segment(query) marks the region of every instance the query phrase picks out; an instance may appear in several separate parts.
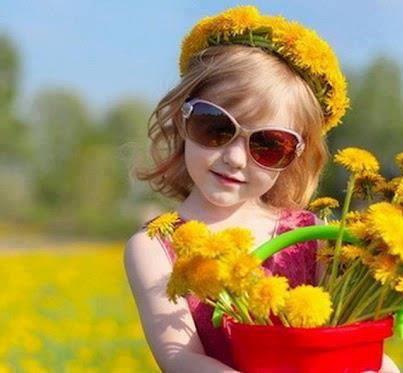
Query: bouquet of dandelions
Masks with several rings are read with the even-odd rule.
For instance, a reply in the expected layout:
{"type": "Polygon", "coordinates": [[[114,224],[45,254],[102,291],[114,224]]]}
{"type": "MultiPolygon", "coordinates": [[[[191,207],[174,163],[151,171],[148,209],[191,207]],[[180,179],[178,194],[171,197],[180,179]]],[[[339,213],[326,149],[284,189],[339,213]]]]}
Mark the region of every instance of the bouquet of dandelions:
{"type": "MultiPolygon", "coordinates": [[[[334,158],[335,163],[344,166],[350,173],[340,221],[328,221],[333,207],[338,207],[338,201],[330,197],[318,198],[310,204],[310,210],[317,211],[326,224],[321,226],[299,228],[281,235],[253,250],[254,239],[249,230],[241,227],[228,228],[219,232],[211,232],[206,225],[198,221],[190,221],[178,226],[179,217],[176,212],[165,213],[147,225],[148,236],[169,240],[177,256],[167,287],[167,295],[171,301],[176,302],[178,297],[194,294],[202,301],[214,307],[213,325],[220,326],[224,313],[241,324],[272,325],[274,320],[280,321],[284,326],[310,328],[325,326],[334,326],[369,320],[374,320],[394,314],[403,309],[403,265],[403,176],[387,180],[379,174],[379,163],[373,155],[365,150],[356,148],[347,148],[338,152],[334,158]],[[317,258],[325,267],[319,286],[303,285],[290,289],[287,278],[279,276],[267,276],[261,265],[263,261],[276,252],[292,244],[313,239],[327,239],[328,245],[319,250],[317,258]],[[372,202],[366,210],[348,212],[352,197],[365,198],[372,202]],[[382,198],[374,203],[374,197],[382,198]]],[[[399,167],[403,171],[403,152],[395,156],[399,167]]],[[[401,336],[402,330],[401,312],[397,322],[397,331],[401,336]]]]}
{"type": "Polygon", "coordinates": [[[216,317],[213,321],[218,327],[223,313],[244,324],[253,324],[272,325],[272,315],[279,317],[284,325],[312,327],[322,325],[329,319],[332,309],[330,295],[321,288],[305,285],[290,289],[287,278],[279,276],[267,276],[261,265],[262,260],[252,254],[254,239],[249,229],[238,227],[228,228],[218,232],[211,232],[204,223],[194,220],[186,222],[175,229],[175,225],[179,218],[176,212],[162,215],[148,225],[148,234],[152,237],[156,236],[169,241],[177,256],[167,287],[168,298],[176,304],[177,298],[191,294],[196,295],[201,301],[215,307],[216,317]]]}
{"type": "Polygon", "coordinates": [[[359,239],[353,244],[343,245],[340,234],[335,242],[328,241],[328,245],[319,250],[317,259],[326,267],[319,284],[330,293],[334,309],[329,325],[339,325],[368,320],[376,320],[396,313],[396,331],[402,338],[403,334],[403,170],[403,153],[396,154],[395,160],[400,170],[400,176],[387,180],[379,172],[379,163],[371,153],[363,149],[355,148],[347,148],[338,152],[334,158],[335,163],[344,166],[350,174],[340,220],[329,220],[332,214],[332,209],[339,207],[338,201],[329,197],[319,198],[309,204],[312,211],[317,212],[327,225],[337,227],[341,233],[344,229],[359,239]],[[353,197],[366,206],[359,211],[348,211],[353,197]]]}

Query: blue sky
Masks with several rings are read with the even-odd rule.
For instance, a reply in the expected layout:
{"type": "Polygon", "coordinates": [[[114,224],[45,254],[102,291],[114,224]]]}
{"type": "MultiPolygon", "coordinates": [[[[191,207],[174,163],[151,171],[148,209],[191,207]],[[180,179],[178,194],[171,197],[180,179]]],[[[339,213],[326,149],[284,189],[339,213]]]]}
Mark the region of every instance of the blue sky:
{"type": "Polygon", "coordinates": [[[125,0],[113,1],[107,0],[38,0],[34,1],[2,0],[0,10],[0,32],[5,32],[14,39],[22,58],[21,99],[29,101],[40,88],[52,86],[68,86],[80,93],[91,107],[100,108],[127,95],[144,98],[154,103],[179,80],[178,67],[179,46],[182,38],[200,17],[215,14],[229,7],[240,5],[256,5],[262,13],[279,14],[302,23],[306,26],[314,29],[334,48],[340,59],[343,68],[364,66],[372,56],[378,53],[385,53],[402,63],[403,59],[403,0],[356,0],[323,1],[315,0],[251,1],[187,1],[181,0],[163,1],[125,0]]]}

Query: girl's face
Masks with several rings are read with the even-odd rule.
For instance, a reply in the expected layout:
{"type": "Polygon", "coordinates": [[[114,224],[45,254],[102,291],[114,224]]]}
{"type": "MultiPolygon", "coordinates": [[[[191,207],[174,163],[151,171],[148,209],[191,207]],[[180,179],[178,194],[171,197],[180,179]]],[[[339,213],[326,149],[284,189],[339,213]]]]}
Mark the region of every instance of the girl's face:
{"type": "MultiPolygon", "coordinates": [[[[264,169],[254,163],[248,154],[246,140],[243,136],[239,136],[233,142],[220,148],[210,149],[203,148],[196,143],[189,139],[185,139],[185,162],[189,174],[201,194],[206,200],[215,205],[222,207],[226,207],[247,202],[256,202],[258,198],[270,190],[275,183],[281,171],[272,171],[264,169]],[[240,183],[228,182],[214,174],[216,173],[223,174],[241,181],[240,183]]],[[[282,126],[286,128],[294,129],[287,115],[284,111],[280,111],[271,121],[264,121],[259,123],[260,128],[263,122],[265,125],[282,126]]],[[[244,127],[254,129],[259,127],[249,124],[244,127]]]]}

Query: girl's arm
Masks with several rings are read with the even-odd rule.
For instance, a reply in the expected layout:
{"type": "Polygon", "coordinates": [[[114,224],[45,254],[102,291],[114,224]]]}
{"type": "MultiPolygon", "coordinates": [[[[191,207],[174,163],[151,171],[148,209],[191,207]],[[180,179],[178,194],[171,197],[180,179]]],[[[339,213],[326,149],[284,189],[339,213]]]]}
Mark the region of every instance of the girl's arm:
{"type": "Polygon", "coordinates": [[[144,231],[138,231],[127,243],[124,255],[124,263],[126,272],[137,307],[146,339],[157,363],[163,372],[218,372],[237,372],[237,371],[215,359],[207,356],[197,333],[193,319],[185,299],[179,298],[177,304],[170,302],[166,295],[166,286],[172,267],[159,242],[155,239],[150,239],[144,231]]]}

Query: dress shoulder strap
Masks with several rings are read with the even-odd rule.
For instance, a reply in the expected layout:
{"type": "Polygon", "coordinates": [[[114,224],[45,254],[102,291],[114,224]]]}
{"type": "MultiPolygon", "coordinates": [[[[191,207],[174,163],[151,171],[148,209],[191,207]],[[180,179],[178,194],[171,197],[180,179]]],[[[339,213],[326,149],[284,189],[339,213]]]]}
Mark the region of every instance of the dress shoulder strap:
{"type": "MultiPolygon", "coordinates": [[[[170,242],[168,240],[161,238],[157,237],[156,239],[158,240],[170,262],[172,264],[174,263],[176,259],[176,255],[174,251],[171,246],[170,242]]],[[[148,224],[157,219],[157,218],[162,215],[160,214],[147,221],[141,226],[141,230],[142,230],[146,229],[148,224]]],[[[179,222],[176,224],[179,225],[185,222],[185,220],[181,218],[180,218],[179,222]]]]}

